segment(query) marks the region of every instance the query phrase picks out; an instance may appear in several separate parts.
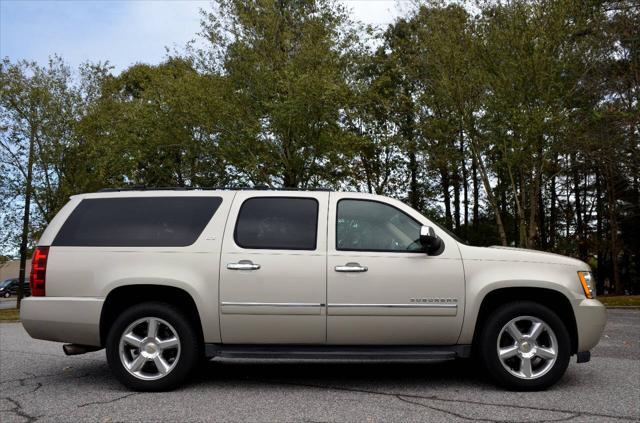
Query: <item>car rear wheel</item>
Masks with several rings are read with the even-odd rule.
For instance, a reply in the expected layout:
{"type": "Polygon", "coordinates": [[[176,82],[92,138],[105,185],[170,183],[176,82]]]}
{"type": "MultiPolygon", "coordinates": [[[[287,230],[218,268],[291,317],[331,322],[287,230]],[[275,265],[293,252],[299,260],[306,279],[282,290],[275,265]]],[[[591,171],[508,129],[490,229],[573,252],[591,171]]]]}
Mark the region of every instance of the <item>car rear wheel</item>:
{"type": "Polygon", "coordinates": [[[157,302],[149,302],[136,305],[128,309],[117,318],[111,327],[107,340],[106,348],[107,360],[112,371],[118,380],[130,389],[142,391],[160,391],[173,389],[179,385],[188,377],[201,354],[201,348],[197,334],[188,318],[177,308],[169,304],[157,302]]]}
{"type": "Polygon", "coordinates": [[[494,311],[486,321],[479,338],[479,350],[482,361],[490,376],[499,384],[507,389],[523,391],[545,389],[558,381],[564,374],[569,362],[571,345],[568,331],[560,318],[552,310],[536,302],[522,301],[507,304],[494,311]]]}

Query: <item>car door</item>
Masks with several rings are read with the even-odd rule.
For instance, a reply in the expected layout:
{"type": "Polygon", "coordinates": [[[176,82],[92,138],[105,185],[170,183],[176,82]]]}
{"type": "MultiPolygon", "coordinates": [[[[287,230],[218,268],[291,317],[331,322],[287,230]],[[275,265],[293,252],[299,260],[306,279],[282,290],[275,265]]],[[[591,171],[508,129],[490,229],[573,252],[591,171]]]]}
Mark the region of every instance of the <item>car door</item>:
{"type": "Polygon", "coordinates": [[[226,226],[220,269],[220,307],[221,337],[223,343],[262,343],[323,344],[326,340],[326,231],[328,192],[270,192],[240,191],[235,197],[226,226]]]}
{"type": "Polygon", "coordinates": [[[10,290],[11,294],[16,295],[17,295],[19,287],[18,280],[19,279],[13,279],[10,286],[10,290]]]}
{"type": "Polygon", "coordinates": [[[464,275],[460,253],[455,240],[418,213],[399,201],[377,196],[357,196],[347,193],[332,193],[329,208],[327,291],[327,344],[447,345],[456,343],[461,329],[464,306],[464,275]],[[437,255],[428,255],[423,252],[419,240],[421,224],[431,226],[444,242],[444,249],[437,255]]]}

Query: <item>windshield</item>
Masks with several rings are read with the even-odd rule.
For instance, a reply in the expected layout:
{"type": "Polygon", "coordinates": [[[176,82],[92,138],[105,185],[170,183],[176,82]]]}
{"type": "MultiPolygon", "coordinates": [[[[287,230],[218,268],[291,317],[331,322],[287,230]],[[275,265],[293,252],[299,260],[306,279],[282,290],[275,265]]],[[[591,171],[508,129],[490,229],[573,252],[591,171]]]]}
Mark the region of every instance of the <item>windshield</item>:
{"type": "Polygon", "coordinates": [[[1,282],[0,283],[0,288],[4,288],[11,284],[14,280],[15,279],[8,279],[1,282]]]}

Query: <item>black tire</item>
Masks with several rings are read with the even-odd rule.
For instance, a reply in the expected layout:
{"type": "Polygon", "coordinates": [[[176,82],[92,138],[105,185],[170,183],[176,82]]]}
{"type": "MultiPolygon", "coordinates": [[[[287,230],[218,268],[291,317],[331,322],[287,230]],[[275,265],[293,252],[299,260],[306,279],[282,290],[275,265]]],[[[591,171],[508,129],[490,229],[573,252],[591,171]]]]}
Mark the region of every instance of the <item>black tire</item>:
{"type": "Polygon", "coordinates": [[[182,384],[191,374],[203,354],[203,348],[193,324],[180,309],[170,304],[159,302],[146,302],[128,308],[117,318],[111,326],[108,335],[106,345],[106,355],[109,366],[117,379],[128,388],[137,391],[165,391],[173,389],[182,384]],[[120,357],[120,339],[124,331],[135,321],[149,317],[161,319],[170,324],[177,333],[180,346],[180,353],[175,365],[167,374],[156,380],[146,380],[136,377],[127,370],[120,357]]]}
{"type": "Polygon", "coordinates": [[[529,301],[519,301],[503,305],[490,314],[483,326],[478,338],[478,351],[480,360],[491,378],[498,384],[507,389],[517,391],[530,391],[543,390],[554,384],[564,375],[569,363],[571,352],[570,335],[564,323],[552,310],[538,303],[529,301]],[[507,323],[521,316],[531,316],[541,320],[548,325],[555,334],[557,342],[557,349],[555,361],[550,369],[544,374],[534,379],[526,379],[513,375],[503,365],[497,353],[498,337],[507,323]]]}

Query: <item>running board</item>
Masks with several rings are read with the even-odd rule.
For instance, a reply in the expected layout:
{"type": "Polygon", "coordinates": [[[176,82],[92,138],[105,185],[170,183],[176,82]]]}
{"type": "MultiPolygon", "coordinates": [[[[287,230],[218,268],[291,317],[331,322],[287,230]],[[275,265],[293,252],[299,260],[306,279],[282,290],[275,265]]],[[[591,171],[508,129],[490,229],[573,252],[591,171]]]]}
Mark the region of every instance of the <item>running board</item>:
{"type": "Polygon", "coordinates": [[[446,360],[469,357],[471,352],[471,345],[437,346],[347,346],[297,345],[266,345],[244,344],[205,344],[205,352],[207,357],[269,359],[316,359],[339,360],[351,359],[364,360],[446,360]]]}

